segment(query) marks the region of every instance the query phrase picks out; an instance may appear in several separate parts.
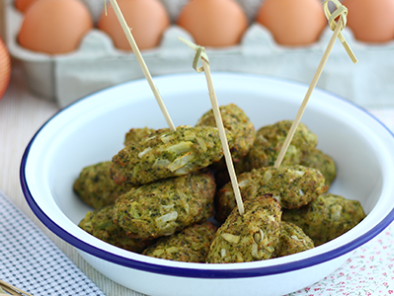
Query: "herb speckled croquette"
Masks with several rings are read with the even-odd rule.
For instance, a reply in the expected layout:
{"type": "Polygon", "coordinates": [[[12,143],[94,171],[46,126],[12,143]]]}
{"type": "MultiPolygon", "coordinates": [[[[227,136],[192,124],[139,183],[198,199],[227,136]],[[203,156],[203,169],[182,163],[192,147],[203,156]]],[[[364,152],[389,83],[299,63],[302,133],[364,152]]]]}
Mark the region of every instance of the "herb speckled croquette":
{"type": "Polygon", "coordinates": [[[171,235],[185,228],[190,225],[198,222],[207,220],[213,213],[213,200],[216,188],[213,176],[207,173],[197,172],[179,177],[171,178],[134,188],[129,191],[118,198],[115,204],[115,209],[113,218],[115,223],[121,226],[127,233],[131,237],[143,239],[153,239],[158,237],[171,235]]]}
{"type": "MultiPolygon", "coordinates": [[[[278,168],[270,167],[265,167],[244,173],[238,176],[238,181],[242,197],[244,201],[252,199],[265,194],[271,194],[279,203],[284,208],[298,208],[308,203],[316,198],[321,194],[326,191],[327,187],[324,183],[325,181],[323,176],[318,170],[301,166],[282,166],[278,168]]],[[[216,211],[215,218],[222,223],[236,205],[234,194],[230,182],[218,191],[215,199],[216,207],[216,211]]]]}
{"type": "Polygon", "coordinates": [[[314,247],[313,241],[305,234],[301,228],[292,223],[281,221],[281,232],[280,236],[279,243],[276,248],[275,257],[280,257],[301,252],[310,249],[314,247]]]}
{"type": "Polygon", "coordinates": [[[120,195],[128,191],[132,187],[129,185],[117,185],[112,179],[110,175],[111,161],[102,162],[83,168],[79,176],[73,185],[73,190],[85,203],[94,208],[97,209],[113,204],[120,195]]]}
{"type": "MultiPolygon", "coordinates": [[[[211,127],[178,127],[176,131],[150,136],[145,140],[138,143],[127,146],[112,158],[111,176],[116,184],[127,184],[137,186],[157,181],[166,178],[184,175],[189,173],[206,167],[215,162],[219,161],[223,156],[219,134],[217,128],[211,127]]],[[[227,131],[227,138],[231,149],[233,145],[233,137],[231,133],[227,131]]]]}
{"type": "MultiPolygon", "coordinates": [[[[234,138],[234,145],[231,150],[231,154],[234,162],[237,162],[241,158],[247,154],[249,150],[252,146],[255,139],[256,134],[254,126],[247,116],[244,111],[234,104],[228,104],[230,105],[220,106],[220,112],[222,119],[224,127],[233,134],[234,138]]],[[[202,116],[199,120],[196,126],[209,126],[216,127],[216,123],[214,115],[212,109],[211,109],[202,116]]]]}
{"type": "Polygon", "coordinates": [[[143,128],[133,128],[128,131],[125,136],[124,143],[125,146],[127,146],[132,144],[137,143],[146,138],[156,130],[149,128],[145,127],[143,128]]]}
{"type": "Polygon", "coordinates": [[[329,156],[325,154],[321,151],[317,149],[312,149],[311,151],[306,154],[304,158],[301,162],[300,165],[317,169],[324,175],[326,185],[330,186],[335,179],[336,177],[336,166],[334,160],[329,156]]]}
{"type": "Polygon", "coordinates": [[[299,209],[288,210],[284,210],[282,218],[284,221],[293,223],[301,228],[314,242],[315,246],[317,246],[327,242],[343,234],[358,224],[366,216],[359,201],[346,199],[341,196],[328,193],[327,193],[321,195],[309,204],[299,209]]]}
{"type": "Polygon", "coordinates": [[[267,195],[257,197],[244,203],[245,211],[242,216],[238,214],[238,209],[234,209],[223,224],[218,230],[212,243],[207,258],[207,263],[228,263],[245,262],[269,259],[274,255],[275,249],[279,242],[281,215],[281,208],[278,202],[267,195]]]}
{"type": "MultiPolygon", "coordinates": [[[[102,162],[83,168],[78,178],[74,183],[73,188],[74,192],[87,204],[96,209],[99,209],[105,206],[113,204],[118,196],[126,192],[131,188],[131,185],[118,185],[112,180],[110,171],[112,164],[111,160],[110,161],[102,162]]],[[[125,145],[130,145],[134,143],[137,143],[155,131],[152,129],[146,128],[140,128],[130,129],[128,133],[125,136],[125,145]]]]}
{"type": "Polygon", "coordinates": [[[195,262],[204,263],[206,259],[210,245],[217,229],[216,227],[209,222],[206,222],[202,224],[195,224],[186,228],[180,232],[168,237],[159,238],[155,243],[144,250],[143,254],[149,256],[164,259],[187,262],[195,262]]]}
{"type": "Polygon", "coordinates": [[[120,248],[139,253],[143,251],[147,247],[150,242],[148,241],[141,240],[128,237],[123,229],[112,221],[113,213],[113,206],[107,206],[103,208],[92,212],[89,211],[83,219],[79,222],[79,227],[97,238],[120,248]]]}
{"type": "MultiPolygon", "coordinates": [[[[288,120],[283,120],[271,125],[265,126],[259,129],[256,133],[256,138],[253,145],[246,157],[237,164],[237,172],[240,173],[247,171],[249,171],[254,168],[257,169],[262,167],[273,166],[277,158],[292,124],[292,121],[288,120]]],[[[300,123],[296,130],[292,140],[289,146],[282,162],[282,165],[295,165],[300,164],[305,154],[311,149],[315,148],[318,140],[316,135],[309,130],[303,123],[300,123]]]]}

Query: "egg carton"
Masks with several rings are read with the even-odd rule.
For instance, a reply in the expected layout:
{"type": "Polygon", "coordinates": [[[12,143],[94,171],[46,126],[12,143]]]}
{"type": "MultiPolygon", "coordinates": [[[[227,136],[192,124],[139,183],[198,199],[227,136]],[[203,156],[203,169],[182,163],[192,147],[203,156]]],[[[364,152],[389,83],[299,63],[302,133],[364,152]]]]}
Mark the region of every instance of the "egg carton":
{"type": "MultiPolygon", "coordinates": [[[[122,51],[115,48],[109,36],[97,29],[91,30],[83,39],[77,51],[68,54],[50,55],[30,51],[18,45],[16,38],[24,16],[14,8],[11,0],[6,5],[7,43],[11,55],[21,61],[30,90],[41,97],[56,101],[61,108],[84,96],[117,84],[145,77],[133,53],[122,51]]],[[[217,72],[233,72],[265,75],[310,84],[333,32],[327,27],[317,42],[309,46],[297,47],[287,47],[278,45],[271,34],[265,27],[253,22],[254,13],[261,0],[243,0],[243,8],[247,14],[250,24],[239,45],[226,48],[207,48],[211,70],[217,72]]],[[[394,107],[394,41],[379,45],[369,45],[356,40],[350,29],[344,28],[343,34],[359,60],[358,64],[353,64],[339,41],[336,42],[317,85],[320,88],[336,94],[365,108],[394,107]]],[[[173,23],[165,32],[159,46],[154,49],[142,51],[143,58],[152,76],[193,72],[192,63],[195,52],[178,40],[178,36],[193,41],[192,36],[173,22],[186,0],[167,0],[167,8],[173,23]]]]}

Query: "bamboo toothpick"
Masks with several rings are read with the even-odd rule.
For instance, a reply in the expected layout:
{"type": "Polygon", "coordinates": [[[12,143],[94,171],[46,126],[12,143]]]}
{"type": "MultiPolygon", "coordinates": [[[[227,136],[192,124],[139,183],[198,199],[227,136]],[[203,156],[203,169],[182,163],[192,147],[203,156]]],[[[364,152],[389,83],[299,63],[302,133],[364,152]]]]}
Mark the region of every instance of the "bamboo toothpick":
{"type": "Polygon", "coordinates": [[[0,280],[0,295],[10,295],[8,294],[15,295],[19,295],[34,296],[20,289],[15,287],[8,283],[4,281],[0,280]],[[4,291],[8,293],[10,294],[1,293],[4,292],[4,291]]]}
{"type": "Polygon", "coordinates": [[[282,162],[286,152],[289,146],[303,114],[310,97],[313,91],[316,86],[322,72],[332,49],[337,38],[339,38],[346,51],[354,64],[358,62],[350,47],[341,33],[341,30],[346,26],[346,22],[347,8],[341,4],[338,0],[326,0],[324,3],[324,11],[329,23],[330,29],[334,31],[315,74],[310,85],[302,103],[299,109],[282,147],[279,154],[274,166],[276,168],[280,166],[282,162]],[[328,8],[328,2],[331,1],[336,5],[337,9],[331,14],[328,8]],[[335,20],[338,16],[339,18],[338,22],[335,22],[335,20]]]}
{"type": "Polygon", "coordinates": [[[139,63],[144,75],[148,82],[153,92],[159,106],[171,131],[175,131],[176,129],[168,113],[164,103],[154,83],[150,73],[145,63],[137,45],[131,32],[131,30],[128,26],[126,21],[120,9],[116,0],[109,0],[119,21],[123,30],[132,49],[139,63]]]}
{"type": "Polygon", "coordinates": [[[204,47],[198,46],[191,42],[180,37],[177,38],[196,51],[196,54],[193,63],[193,67],[198,73],[204,71],[206,79],[208,85],[209,95],[215,119],[216,125],[218,129],[224,155],[227,167],[230,177],[239,213],[242,216],[244,213],[244,207],[238,183],[237,178],[232,160],[221,115],[217,100],[215,91],[213,86],[208,57],[205,51],[204,47]],[[200,58],[203,66],[198,68],[198,62],[200,58]]]}

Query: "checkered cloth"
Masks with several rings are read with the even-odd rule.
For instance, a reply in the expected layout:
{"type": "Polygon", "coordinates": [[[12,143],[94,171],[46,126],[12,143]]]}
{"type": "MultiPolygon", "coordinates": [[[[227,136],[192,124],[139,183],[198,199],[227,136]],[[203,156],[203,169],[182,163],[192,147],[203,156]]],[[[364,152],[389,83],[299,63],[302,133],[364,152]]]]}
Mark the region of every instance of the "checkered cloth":
{"type": "Polygon", "coordinates": [[[0,279],[35,296],[75,296],[79,295],[84,296],[105,296],[103,292],[57,247],[39,228],[0,191],[0,279]]]}

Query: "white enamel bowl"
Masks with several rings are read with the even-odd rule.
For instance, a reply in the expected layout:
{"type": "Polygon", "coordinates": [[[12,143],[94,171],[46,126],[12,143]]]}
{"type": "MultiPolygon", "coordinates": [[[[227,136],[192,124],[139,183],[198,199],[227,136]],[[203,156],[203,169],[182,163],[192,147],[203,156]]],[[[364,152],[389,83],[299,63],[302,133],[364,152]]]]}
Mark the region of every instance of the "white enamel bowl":
{"type": "MultiPolygon", "coordinates": [[[[364,110],[327,92],[315,89],[305,112],[302,120],[319,138],[318,148],[333,157],[337,164],[338,177],[329,191],[351,199],[359,200],[368,215],[359,225],[337,239],[308,251],[285,257],[250,263],[222,264],[204,264],[176,262],[152,258],[123,250],[92,237],[76,226],[90,208],[83,204],[72,191],[72,184],[83,167],[102,161],[109,160],[121,149],[125,133],[133,127],[165,128],[166,123],[146,81],[141,79],[104,90],[82,99],[62,110],[45,123],[33,138],[25,151],[20,170],[22,188],[28,203],[36,215],[47,227],[61,238],[77,248],[86,261],[107,277],[131,289],[150,295],[196,295],[200,296],[207,295],[280,295],[301,289],[320,280],[335,270],[350,256],[350,252],[370,240],[387,227],[394,218],[394,137],[379,121],[364,110]]],[[[235,103],[245,111],[257,128],[284,119],[294,119],[308,86],[292,82],[250,75],[215,73],[213,79],[219,105],[235,103]]],[[[204,74],[190,74],[158,77],[155,81],[175,125],[194,125],[202,114],[211,108],[204,74]]]]}

